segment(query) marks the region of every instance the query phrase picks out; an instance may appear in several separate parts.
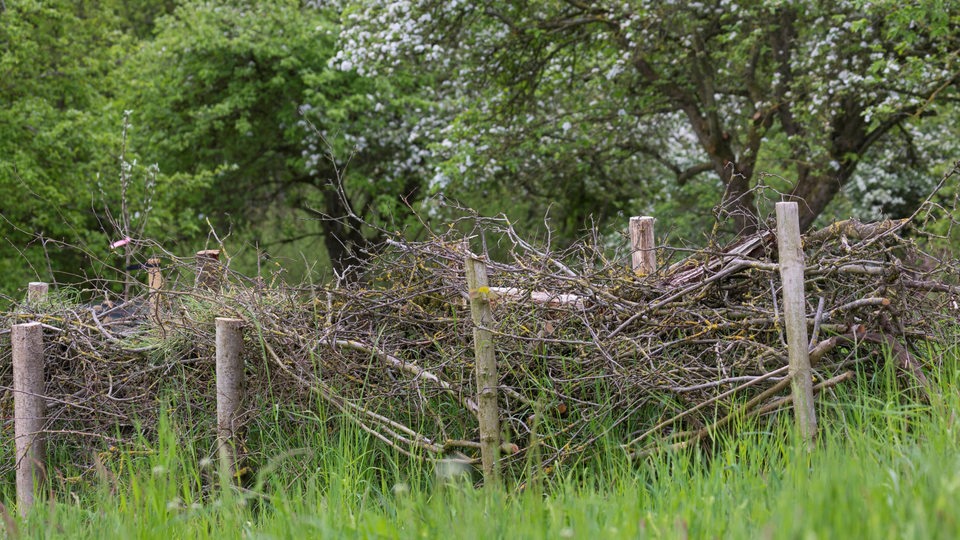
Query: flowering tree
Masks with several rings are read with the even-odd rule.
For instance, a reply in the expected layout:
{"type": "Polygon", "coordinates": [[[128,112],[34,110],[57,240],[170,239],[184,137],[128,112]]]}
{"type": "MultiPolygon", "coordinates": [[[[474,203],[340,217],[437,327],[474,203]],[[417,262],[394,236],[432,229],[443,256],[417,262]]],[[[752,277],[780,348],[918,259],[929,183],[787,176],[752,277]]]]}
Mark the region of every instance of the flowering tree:
{"type": "MultiPolygon", "coordinates": [[[[811,5],[806,2],[684,2],[641,0],[620,1],[472,2],[439,0],[357,1],[348,11],[337,60],[341,68],[367,74],[396,72],[413,65],[430,67],[444,84],[437,89],[454,118],[437,137],[436,151],[447,159],[435,180],[439,184],[509,180],[532,192],[543,189],[583,195],[569,203],[601,206],[659,187],[628,179],[669,177],[677,184],[703,180],[705,172],[719,180],[723,208],[732,215],[738,230],[746,233],[756,227],[757,213],[753,190],[760,170],[777,171],[791,183],[783,188],[801,202],[801,225],[807,228],[846,185],[870,193],[879,181],[896,186],[917,167],[925,170],[955,147],[959,36],[951,30],[960,23],[960,5],[955,1],[902,3],[849,0],[811,5]]],[[[888,200],[906,201],[888,189],[888,200]]]]}

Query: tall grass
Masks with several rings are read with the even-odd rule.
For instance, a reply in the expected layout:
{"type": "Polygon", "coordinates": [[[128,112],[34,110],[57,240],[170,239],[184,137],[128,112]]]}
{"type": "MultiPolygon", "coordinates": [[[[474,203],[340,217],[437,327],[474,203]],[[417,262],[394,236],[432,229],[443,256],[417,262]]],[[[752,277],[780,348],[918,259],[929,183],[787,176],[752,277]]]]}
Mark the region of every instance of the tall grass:
{"type": "Polygon", "coordinates": [[[601,442],[594,459],[557,467],[538,482],[515,483],[496,490],[474,488],[471,477],[440,478],[432,468],[390,452],[359,430],[330,429],[319,406],[317,411],[295,411],[264,405],[258,425],[247,435],[258,469],[244,489],[225,489],[212,463],[200,429],[164,415],[156,438],[129,448],[103,452],[96,476],[71,477],[70,456],[54,451],[50,494],[22,521],[15,517],[11,480],[2,485],[8,536],[90,538],[590,538],[959,538],[960,526],[954,509],[960,508],[960,443],[957,423],[960,401],[956,388],[960,378],[956,362],[950,360],[934,378],[938,391],[922,402],[904,392],[892,369],[857,376],[855,384],[839,388],[818,402],[821,423],[819,447],[809,454],[797,443],[790,415],[742,420],[701,447],[630,462],[614,441],[601,442]]]}

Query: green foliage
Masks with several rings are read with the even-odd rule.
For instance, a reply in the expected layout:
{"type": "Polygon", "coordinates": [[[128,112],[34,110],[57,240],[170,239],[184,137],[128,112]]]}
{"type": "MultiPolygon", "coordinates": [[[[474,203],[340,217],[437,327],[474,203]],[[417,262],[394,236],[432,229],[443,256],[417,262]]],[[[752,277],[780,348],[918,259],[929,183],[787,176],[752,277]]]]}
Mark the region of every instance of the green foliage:
{"type": "Polygon", "coordinates": [[[107,245],[126,236],[178,241],[201,232],[191,219],[188,202],[207,178],[159,174],[155,166],[144,162],[126,140],[129,114],[123,110],[116,97],[127,85],[117,77],[116,67],[125,61],[135,43],[109,4],[93,2],[30,2],[12,1],[0,15],[0,73],[0,91],[11,104],[0,111],[0,199],[18,202],[0,208],[0,227],[5,241],[0,247],[0,294],[11,294],[32,280],[66,282],[106,271],[108,280],[118,277],[115,270],[104,270],[104,266],[120,264],[107,245]]]}
{"type": "Polygon", "coordinates": [[[119,137],[119,116],[108,98],[115,87],[108,76],[110,66],[121,57],[129,42],[115,30],[115,21],[107,14],[90,9],[87,3],[14,1],[8,2],[0,15],[0,91],[5,105],[0,109],[0,199],[4,200],[0,229],[5,241],[0,247],[0,271],[5,276],[0,291],[8,292],[39,276],[49,279],[45,257],[60,270],[82,265],[84,257],[60,252],[55,245],[45,244],[40,238],[106,245],[90,207],[98,197],[93,187],[100,172],[117,170],[115,159],[119,137]]]}
{"type": "Polygon", "coordinates": [[[416,103],[404,97],[412,80],[367,78],[331,67],[338,31],[337,13],[330,8],[312,9],[291,1],[264,2],[183,2],[171,15],[158,20],[156,38],[143,44],[124,70],[126,104],[148,128],[136,135],[137,144],[151,149],[164,173],[212,180],[203,200],[194,199],[195,211],[205,214],[219,230],[244,229],[268,221],[283,232],[273,235],[262,228],[246,238],[261,246],[325,234],[325,246],[337,264],[353,256],[342,248],[357,248],[373,231],[352,230],[361,226],[350,213],[386,226],[402,206],[401,196],[416,198],[420,180],[415,147],[399,136],[416,103]]]}
{"type": "MultiPolygon", "coordinates": [[[[591,214],[602,223],[621,212],[643,214],[696,181],[713,193],[690,209],[700,216],[721,201],[738,227],[749,227],[756,210],[752,191],[759,172],[772,172],[790,180],[785,190],[805,200],[802,222],[807,227],[844,188],[860,216],[900,215],[911,210],[932,184],[930,172],[957,150],[944,122],[956,124],[956,34],[947,30],[958,23],[956,2],[917,3],[906,9],[895,3],[850,1],[811,6],[782,3],[669,3],[640,0],[617,2],[486,3],[482,9],[473,4],[418,0],[398,8],[388,1],[353,2],[342,46],[351,61],[369,71],[395,71],[398,65],[428,65],[447,78],[452,120],[439,136],[438,154],[443,160],[441,189],[465,194],[481,183],[499,182],[532,198],[541,209],[553,202],[552,214],[565,213],[581,226],[591,214]]],[[[570,235],[576,228],[560,227],[561,235],[570,235]]]]}
{"type": "Polygon", "coordinates": [[[99,269],[145,253],[112,253],[108,243],[135,232],[186,253],[228,236],[235,267],[251,274],[269,258],[331,260],[338,269],[363,261],[363,249],[393,230],[422,234],[410,206],[428,221],[451,218],[451,210],[426,198],[435,194],[491,214],[506,212],[521,230],[548,226],[561,244],[595,224],[612,239],[627,216],[654,213],[682,238],[697,241],[711,227],[721,195],[740,226],[758,204],[752,191],[766,172],[783,179],[773,187],[807,198],[810,216],[899,217],[913,210],[957,151],[956,64],[958,9],[955,0],[902,3],[853,0],[802,8],[785,2],[746,5],[648,2],[490,2],[483,6],[433,0],[326,3],[292,1],[9,1],[0,6],[0,196],[4,201],[0,223],[0,294],[11,294],[29,279],[70,280],[73,273],[114,272],[99,269]]]}
{"type": "MultiPolygon", "coordinates": [[[[332,8],[317,9],[294,2],[185,2],[175,7],[167,2],[126,3],[120,2],[44,3],[8,1],[0,28],[2,93],[13,105],[0,110],[0,197],[24,202],[2,208],[5,245],[0,247],[5,293],[12,293],[27,280],[70,280],[70,273],[91,273],[100,263],[119,264],[106,245],[125,236],[154,239],[187,253],[203,246],[212,225],[221,238],[237,233],[230,243],[239,269],[250,272],[269,252],[294,256],[307,247],[313,260],[328,252],[338,261],[356,262],[354,250],[379,234],[361,224],[361,219],[392,229],[403,229],[407,203],[419,199],[426,152],[411,135],[422,111],[432,106],[412,91],[423,77],[368,78],[334,66],[339,14],[332,8]]],[[[135,260],[150,255],[133,253],[135,260]]]]}

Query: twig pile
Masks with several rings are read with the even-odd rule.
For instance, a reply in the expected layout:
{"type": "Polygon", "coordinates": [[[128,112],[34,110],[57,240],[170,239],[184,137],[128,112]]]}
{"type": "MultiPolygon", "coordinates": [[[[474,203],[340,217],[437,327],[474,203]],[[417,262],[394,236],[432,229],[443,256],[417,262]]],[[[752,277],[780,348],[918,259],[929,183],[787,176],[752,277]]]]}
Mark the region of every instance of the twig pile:
{"type": "MultiPolygon", "coordinates": [[[[171,406],[213,412],[214,316],[240,317],[247,322],[248,402],[251,411],[265,403],[316,411],[317,396],[327,404],[328,422],[352,423],[402,453],[433,460],[455,450],[477,458],[478,443],[471,321],[463,265],[468,250],[495,241],[509,256],[489,261],[502,421],[507,459],[525,460],[534,445],[545,463],[588,452],[599,437],[617,437],[625,451],[634,455],[697,443],[738,416],[766,414],[789,405],[787,366],[773,230],[766,229],[729,247],[697,251],[650,276],[637,276],[627,265],[629,254],[610,255],[596,242],[583,242],[559,252],[524,240],[506,219],[476,219],[472,235],[453,232],[421,242],[390,241],[354,279],[322,288],[276,286],[221,270],[221,284],[193,283],[194,261],[164,258],[168,285],[158,298],[143,295],[119,306],[81,306],[60,296],[41,306],[4,314],[3,325],[40,319],[47,329],[49,431],[74,433],[80,441],[123,441],[154,424],[163,388],[176,390],[171,406]],[[158,302],[158,312],[150,315],[149,302],[158,302]]],[[[926,348],[955,327],[958,310],[957,262],[922,251],[917,244],[925,226],[916,219],[874,223],[842,222],[805,236],[807,309],[817,389],[823,390],[881,366],[887,350],[895,357],[905,385],[924,389],[926,363],[937,358],[926,348]]],[[[9,345],[1,349],[4,418],[11,416],[9,345]]],[[[663,246],[657,256],[666,263],[677,254],[663,246]]]]}

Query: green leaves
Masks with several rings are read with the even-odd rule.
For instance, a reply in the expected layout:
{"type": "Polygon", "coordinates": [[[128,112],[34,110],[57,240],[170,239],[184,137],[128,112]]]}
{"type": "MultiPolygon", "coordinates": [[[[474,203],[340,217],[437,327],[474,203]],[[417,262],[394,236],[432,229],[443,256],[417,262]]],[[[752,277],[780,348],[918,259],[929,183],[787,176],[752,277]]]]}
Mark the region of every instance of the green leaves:
{"type": "Polygon", "coordinates": [[[52,267],[75,274],[86,256],[44,244],[48,240],[61,241],[91,248],[89,254],[104,253],[106,240],[91,209],[99,198],[95,185],[99,176],[116,176],[121,116],[109,101],[116,84],[109,76],[110,69],[131,43],[117,28],[117,20],[108,12],[82,2],[34,2],[10,0],[0,15],[0,94],[4,100],[0,112],[0,199],[10,202],[1,208],[0,233],[8,241],[0,245],[0,259],[11,261],[0,291],[11,291],[28,280],[52,279],[46,269],[52,267]]]}
{"type": "MultiPolygon", "coordinates": [[[[949,103],[946,94],[954,95],[956,37],[943,29],[957,23],[957,2],[923,2],[906,7],[890,2],[845,2],[797,7],[785,2],[760,5],[645,2],[487,3],[482,7],[421,0],[396,11],[386,2],[356,3],[343,36],[344,57],[366,70],[396,70],[398,65],[430,65],[445,81],[455,117],[437,137],[445,190],[460,188],[465,199],[476,184],[501,183],[515,188],[583,225],[588,215],[612,215],[621,210],[635,213],[652,199],[666,200],[676,193],[670,179],[682,185],[691,179],[688,171],[717,174],[720,181],[713,199],[697,200],[701,211],[713,207],[722,195],[733,216],[755,213],[750,188],[758,170],[784,171],[796,184],[787,189],[807,198],[805,226],[826,208],[841,186],[847,186],[864,160],[895,160],[894,154],[867,152],[873,144],[902,135],[904,145],[916,145],[924,122],[905,121],[922,101],[949,103]],[[783,137],[791,143],[772,145],[773,152],[761,149],[783,137]],[[403,36],[385,30],[404,27],[403,36]]],[[[912,150],[935,161],[946,153],[912,150]]]]}
{"type": "Polygon", "coordinates": [[[268,215],[281,222],[269,226],[283,232],[278,241],[322,235],[329,250],[353,249],[377,233],[359,223],[358,217],[375,224],[390,224],[403,209],[402,196],[417,198],[422,160],[414,127],[425,104],[423,98],[407,98],[421,78],[398,74],[392,79],[363,77],[335,58],[339,15],[333,8],[305,8],[298,2],[275,0],[264,2],[186,2],[158,22],[156,38],[144,45],[122,72],[123,78],[137,82],[127,94],[127,104],[149,128],[137,134],[138,145],[152,149],[163,172],[204,176],[213,182],[204,194],[206,213],[217,228],[237,227],[241,232],[256,225],[263,229],[268,215]]]}

